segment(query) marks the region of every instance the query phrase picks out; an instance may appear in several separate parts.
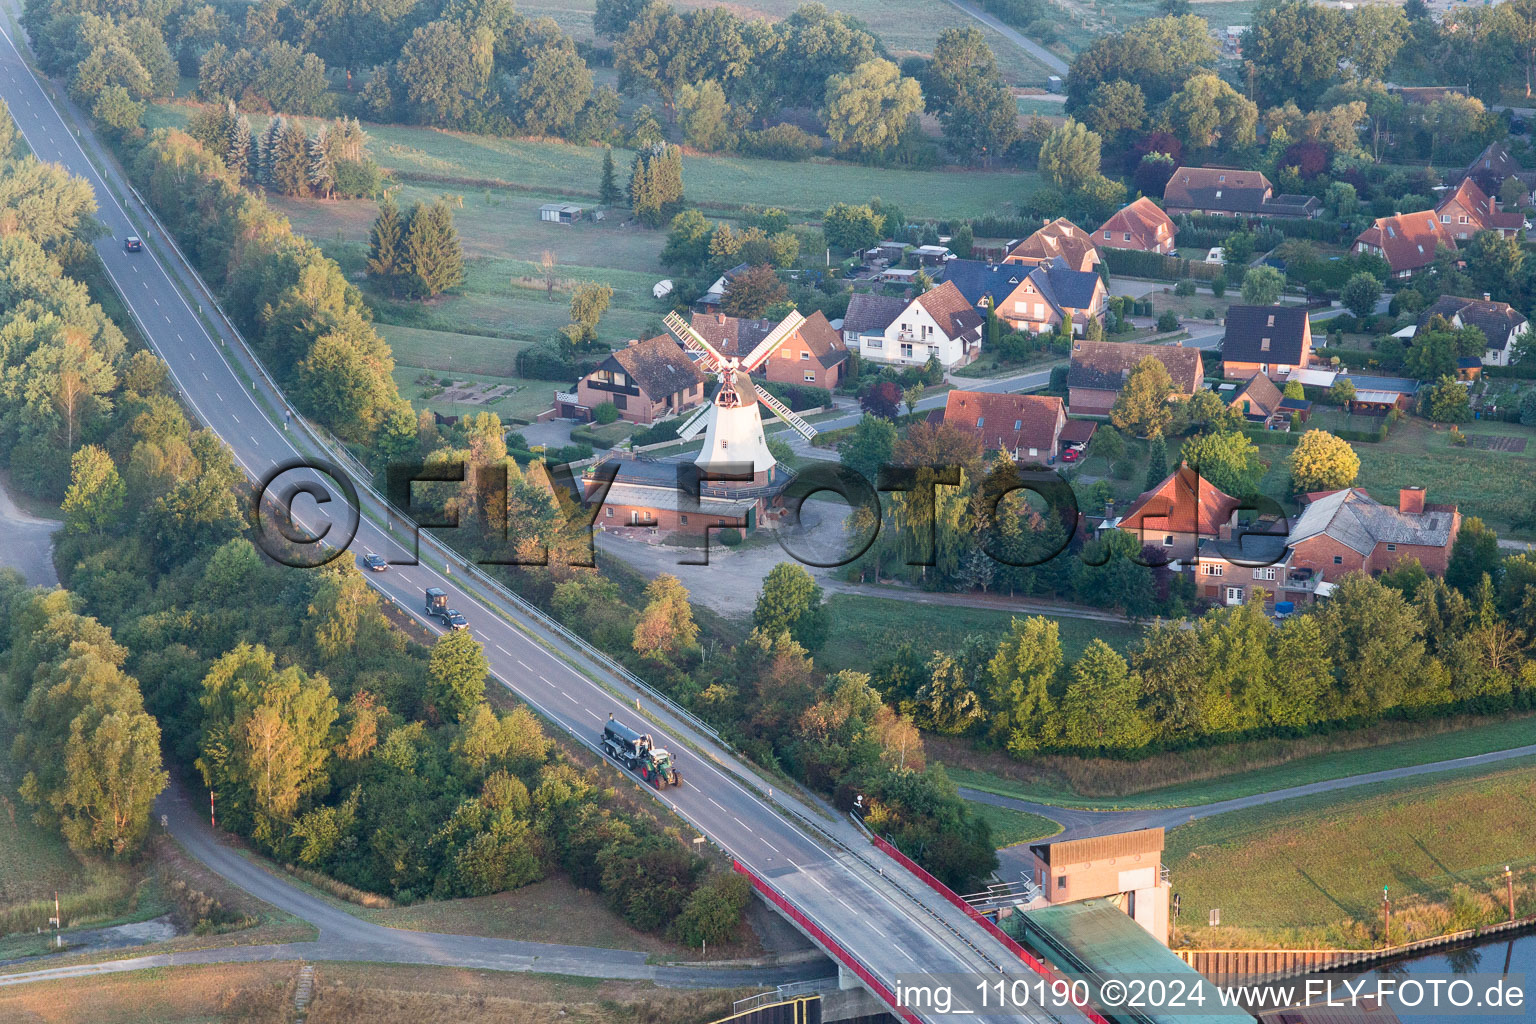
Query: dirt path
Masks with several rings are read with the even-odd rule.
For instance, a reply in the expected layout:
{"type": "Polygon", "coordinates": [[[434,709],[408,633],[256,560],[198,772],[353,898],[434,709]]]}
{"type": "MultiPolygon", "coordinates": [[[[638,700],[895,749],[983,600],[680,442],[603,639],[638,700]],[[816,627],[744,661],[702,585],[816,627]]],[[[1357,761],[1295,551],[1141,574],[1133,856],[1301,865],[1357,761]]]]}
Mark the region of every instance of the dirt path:
{"type": "Polygon", "coordinates": [[[55,586],[59,581],[52,559],[52,535],[62,525],[59,521],[34,517],[17,507],[1,483],[0,486],[0,526],[7,540],[0,548],[0,566],[18,569],[31,585],[55,586]]]}

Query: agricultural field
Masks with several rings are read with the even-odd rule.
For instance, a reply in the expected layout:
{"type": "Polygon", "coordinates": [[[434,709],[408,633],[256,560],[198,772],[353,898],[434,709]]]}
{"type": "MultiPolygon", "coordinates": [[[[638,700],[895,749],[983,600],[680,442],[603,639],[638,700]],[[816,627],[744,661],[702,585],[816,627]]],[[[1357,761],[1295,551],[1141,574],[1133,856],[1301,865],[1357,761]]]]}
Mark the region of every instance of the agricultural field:
{"type": "MultiPolygon", "coordinates": [[[[879,38],[896,60],[909,55],[929,56],[940,31],[953,27],[980,27],[995,54],[1006,78],[1013,84],[1042,84],[1050,72],[1033,57],[996,32],[974,21],[944,0],[831,0],[825,6],[859,19],[879,38]]],[[[519,12],[530,17],[550,17],[577,40],[593,40],[591,16],[595,6],[594,0],[537,0],[532,4],[519,5],[519,12]]],[[[728,5],[741,17],[778,21],[788,16],[809,0],[749,0],[728,5]]],[[[685,9],[717,5],[707,0],[677,0],[674,6],[685,9]]]]}
{"type": "MultiPolygon", "coordinates": [[[[537,1024],[557,1018],[575,1024],[700,1024],[729,1014],[732,1000],[752,991],[673,991],[642,984],[451,968],[328,963],[315,966],[313,994],[306,1019],[312,1024],[352,1024],[363,1019],[376,1024],[467,1024],[492,1019],[505,1024],[537,1024]]],[[[117,1024],[286,1024],[294,1019],[294,998],[300,966],[297,962],[181,966],[99,977],[33,984],[0,992],[0,1019],[75,1024],[110,1020],[117,1024]]]]}
{"type": "Polygon", "coordinates": [[[1536,764],[1529,758],[1495,772],[1474,769],[1431,784],[1413,779],[1220,815],[1176,828],[1168,834],[1165,858],[1182,904],[1173,944],[1223,948],[1360,948],[1380,944],[1381,888],[1389,885],[1393,904],[1393,943],[1428,937],[1506,918],[1504,865],[1514,867],[1518,914],[1536,910],[1536,864],[1530,844],[1530,799],[1536,783],[1536,764]],[[1212,907],[1221,908],[1222,927],[1212,929],[1202,925],[1212,907]]]}
{"type": "MultiPolygon", "coordinates": [[[[1140,21],[1161,15],[1161,5],[1155,0],[1052,0],[1061,13],[1058,34],[1066,49],[1075,54],[1086,48],[1098,36],[1111,32],[1122,31],[1140,21]]],[[[1213,33],[1223,36],[1228,26],[1249,24],[1259,0],[1198,0],[1190,5],[1190,12],[1206,19],[1213,33]]]]}

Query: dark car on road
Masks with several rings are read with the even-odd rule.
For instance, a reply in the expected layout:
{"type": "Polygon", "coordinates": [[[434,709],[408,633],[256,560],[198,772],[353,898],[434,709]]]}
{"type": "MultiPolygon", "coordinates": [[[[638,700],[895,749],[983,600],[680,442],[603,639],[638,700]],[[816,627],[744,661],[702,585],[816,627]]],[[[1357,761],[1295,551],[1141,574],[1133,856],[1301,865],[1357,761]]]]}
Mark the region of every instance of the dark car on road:
{"type": "Polygon", "coordinates": [[[125,239],[124,246],[126,252],[138,252],[142,250],[143,244],[139,237],[130,235],[125,239]]]}
{"type": "Polygon", "coordinates": [[[448,609],[441,617],[445,625],[454,630],[463,630],[468,628],[467,621],[461,613],[455,609],[448,609]]]}
{"type": "Polygon", "coordinates": [[[387,570],[388,566],[387,562],[380,556],[371,552],[364,554],[363,561],[369,571],[378,572],[382,572],[387,570]]]}

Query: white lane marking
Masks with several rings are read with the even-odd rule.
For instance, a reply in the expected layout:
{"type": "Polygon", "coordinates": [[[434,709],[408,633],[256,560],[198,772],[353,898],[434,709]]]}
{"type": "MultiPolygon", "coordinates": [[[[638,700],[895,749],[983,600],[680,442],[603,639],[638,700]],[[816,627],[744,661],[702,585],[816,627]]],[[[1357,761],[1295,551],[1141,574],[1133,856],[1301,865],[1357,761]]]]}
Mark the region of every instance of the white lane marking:
{"type": "Polygon", "coordinates": [[[196,358],[195,354],[189,349],[187,353],[189,357],[195,362],[196,358]]]}
{"type": "Polygon", "coordinates": [[[223,402],[222,396],[217,392],[215,392],[215,396],[217,401],[221,403],[223,402]]]}
{"type": "Polygon", "coordinates": [[[898,943],[896,947],[911,963],[917,963],[916,959],[904,948],[898,943]]]}
{"type": "Polygon", "coordinates": [[[776,847],[765,838],[760,836],[760,841],[766,845],[776,853],[780,852],[776,847]]]}
{"type": "Polygon", "coordinates": [[[596,720],[601,722],[603,720],[597,714],[593,712],[589,709],[582,709],[590,716],[596,720]]]}
{"type": "Polygon", "coordinates": [[[178,332],[176,336],[179,342],[180,341],[184,343],[185,340],[181,334],[178,332]]]}
{"type": "Polygon", "coordinates": [[[158,298],[153,298],[152,296],[152,300],[157,307],[161,306],[160,305],[158,298]]]}
{"type": "Polygon", "coordinates": [[[202,376],[206,383],[207,380],[208,382],[208,376],[207,378],[206,372],[202,372],[202,376]]]}
{"type": "Polygon", "coordinates": [[[525,671],[532,671],[530,667],[525,663],[518,659],[517,662],[525,671]]]}
{"type": "Polygon", "coordinates": [[[576,698],[572,697],[570,694],[563,690],[560,690],[561,694],[574,703],[579,703],[576,698]]]}
{"type": "Polygon", "coordinates": [[[737,821],[737,824],[751,832],[755,831],[753,829],[740,819],[733,816],[733,820],[737,821]]]}
{"type": "Polygon", "coordinates": [[[510,657],[512,653],[505,648],[498,644],[495,644],[496,649],[505,655],[510,657]]]}
{"type": "Polygon", "coordinates": [[[709,802],[723,812],[727,812],[725,808],[711,797],[707,797],[708,801],[709,802]]]}
{"type": "Polygon", "coordinates": [[[547,685],[553,686],[554,684],[544,676],[540,675],[538,678],[547,685]]]}
{"type": "Polygon", "coordinates": [[[854,912],[854,908],[845,901],[840,897],[835,897],[838,902],[851,912],[854,912]]]}
{"type": "Polygon", "coordinates": [[[231,414],[231,418],[236,424],[240,424],[239,423],[238,417],[231,414]]]}
{"type": "Polygon", "coordinates": [[[248,435],[253,445],[258,448],[260,447],[259,442],[252,436],[248,435]]]}

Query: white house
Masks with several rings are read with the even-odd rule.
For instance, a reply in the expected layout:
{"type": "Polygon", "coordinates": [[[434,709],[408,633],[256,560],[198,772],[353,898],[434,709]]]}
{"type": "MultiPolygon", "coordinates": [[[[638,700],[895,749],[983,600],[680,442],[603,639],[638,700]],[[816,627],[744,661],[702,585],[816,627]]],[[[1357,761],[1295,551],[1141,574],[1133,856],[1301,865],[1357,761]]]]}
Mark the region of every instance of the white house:
{"type": "Polygon", "coordinates": [[[922,365],[935,356],[946,369],[971,363],[980,354],[983,320],[981,316],[952,282],[946,281],[912,300],[880,332],[864,331],[857,334],[861,359],[905,365],[922,365]]]}

